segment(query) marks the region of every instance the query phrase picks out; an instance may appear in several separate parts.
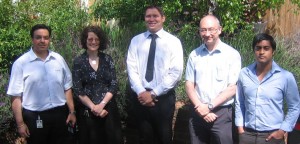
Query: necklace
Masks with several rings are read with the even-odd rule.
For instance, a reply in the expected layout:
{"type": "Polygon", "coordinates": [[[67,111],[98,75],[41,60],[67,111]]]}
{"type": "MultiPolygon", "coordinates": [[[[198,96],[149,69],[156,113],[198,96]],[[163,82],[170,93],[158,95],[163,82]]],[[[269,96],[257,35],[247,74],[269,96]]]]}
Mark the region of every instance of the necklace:
{"type": "Polygon", "coordinates": [[[97,61],[98,57],[94,58],[96,59],[88,58],[91,60],[91,64],[96,65],[97,63],[97,61]]]}
{"type": "Polygon", "coordinates": [[[96,64],[97,64],[96,60],[92,60],[92,62],[91,63],[95,65],[96,64]]]}

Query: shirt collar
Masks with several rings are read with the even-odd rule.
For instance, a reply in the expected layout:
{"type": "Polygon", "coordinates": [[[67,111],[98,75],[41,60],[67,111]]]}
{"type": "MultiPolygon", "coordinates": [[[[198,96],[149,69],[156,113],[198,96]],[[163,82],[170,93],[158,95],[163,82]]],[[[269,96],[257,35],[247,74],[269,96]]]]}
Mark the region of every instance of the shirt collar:
{"type": "MultiPolygon", "coordinates": [[[[30,52],[29,50],[29,55],[30,61],[33,61],[40,58],[38,56],[37,57],[33,50],[31,46],[30,52]]],[[[54,58],[53,52],[50,50],[48,50],[49,54],[46,59],[46,60],[52,57],[54,58]]]]}
{"type": "MultiPolygon", "coordinates": [[[[162,36],[163,38],[164,29],[163,28],[161,29],[155,33],[155,34],[159,35],[157,36],[161,38],[162,36]]],[[[152,33],[148,30],[145,34],[145,35],[147,39],[150,35],[152,33]]]]}
{"type": "Polygon", "coordinates": [[[217,53],[221,53],[223,51],[223,47],[222,49],[223,45],[222,47],[223,43],[219,38],[219,42],[214,50],[210,52],[211,51],[208,51],[208,49],[206,45],[204,43],[203,46],[204,48],[202,50],[207,52],[210,54],[217,53]]]}
{"type": "MultiPolygon", "coordinates": [[[[275,74],[273,73],[280,72],[281,71],[281,67],[273,60],[272,61],[272,67],[270,73],[275,74]]],[[[254,74],[256,74],[256,68],[257,62],[255,62],[249,66],[248,69],[254,74]]]]}

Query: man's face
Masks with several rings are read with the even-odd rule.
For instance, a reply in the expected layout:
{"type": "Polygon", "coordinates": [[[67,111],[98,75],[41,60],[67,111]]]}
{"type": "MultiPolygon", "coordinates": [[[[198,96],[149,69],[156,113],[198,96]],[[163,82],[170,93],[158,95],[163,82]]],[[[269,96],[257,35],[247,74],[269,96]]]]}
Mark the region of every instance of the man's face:
{"type": "Polygon", "coordinates": [[[217,42],[221,33],[221,28],[217,20],[213,17],[208,16],[208,17],[203,18],[200,22],[200,26],[199,33],[204,43],[207,45],[213,44],[217,42]]]}
{"type": "Polygon", "coordinates": [[[267,40],[262,40],[262,41],[256,44],[254,48],[255,56],[257,62],[265,65],[266,64],[272,63],[273,56],[274,52],[272,47],[269,41],[267,40]]]}
{"type": "Polygon", "coordinates": [[[34,51],[38,52],[47,51],[50,43],[50,39],[49,32],[47,29],[37,29],[39,30],[35,30],[33,35],[32,42],[34,51]]]}
{"type": "Polygon", "coordinates": [[[145,21],[147,28],[151,33],[155,33],[161,29],[163,28],[163,24],[165,20],[165,17],[161,15],[157,9],[153,8],[151,9],[147,9],[145,15],[145,21]]]}

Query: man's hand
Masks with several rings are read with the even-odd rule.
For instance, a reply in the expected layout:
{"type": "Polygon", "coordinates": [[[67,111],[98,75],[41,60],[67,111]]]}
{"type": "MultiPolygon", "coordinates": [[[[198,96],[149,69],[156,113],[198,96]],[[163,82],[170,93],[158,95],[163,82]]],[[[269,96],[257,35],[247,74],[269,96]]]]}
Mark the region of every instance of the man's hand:
{"type": "Polygon", "coordinates": [[[243,126],[239,126],[237,127],[238,131],[238,134],[241,134],[245,132],[244,127],[243,126]]]}
{"type": "Polygon", "coordinates": [[[67,125],[70,121],[71,122],[73,127],[75,126],[76,120],[76,115],[73,113],[69,113],[67,118],[66,123],[67,125]]]}
{"type": "Polygon", "coordinates": [[[208,108],[208,104],[200,104],[196,106],[195,111],[202,117],[204,117],[211,112],[210,111],[208,108]]]}
{"type": "Polygon", "coordinates": [[[29,130],[26,124],[24,123],[21,125],[17,126],[18,130],[18,132],[22,138],[23,137],[26,138],[30,136],[29,130]]]}
{"type": "Polygon", "coordinates": [[[279,129],[280,130],[275,131],[269,135],[266,139],[266,141],[268,141],[272,139],[273,138],[279,140],[280,139],[284,139],[285,132],[283,130],[279,129]]]}
{"type": "Polygon", "coordinates": [[[141,105],[150,107],[155,106],[155,102],[154,104],[153,100],[151,96],[151,92],[149,91],[145,91],[141,93],[138,95],[138,101],[139,101],[141,105]]]}
{"type": "Polygon", "coordinates": [[[217,118],[218,116],[216,114],[212,113],[208,113],[207,115],[202,118],[208,123],[214,122],[217,118]]]}

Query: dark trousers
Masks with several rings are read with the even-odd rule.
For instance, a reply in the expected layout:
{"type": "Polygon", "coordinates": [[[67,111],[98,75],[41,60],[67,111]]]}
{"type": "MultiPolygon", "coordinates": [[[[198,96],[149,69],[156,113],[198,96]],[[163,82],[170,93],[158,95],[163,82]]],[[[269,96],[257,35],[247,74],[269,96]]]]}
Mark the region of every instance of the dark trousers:
{"type": "Polygon", "coordinates": [[[67,142],[68,136],[68,132],[66,122],[67,117],[68,113],[67,107],[64,105],[65,106],[60,106],[52,109],[40,112],[32,111],[25,109],[23,109],[23,117],[24,121],[28,127],[29,128],[30,136],[31,137],[27,138],[27,144],[65,144],[69,142],[67,142]],[[42,120],[42,128],[37,128],[37,121],[38,119],[42,120]]]}
{"type": "Polygon", "coordinates": [[[119,114],[117,107],[117,105],[114,99],[112,99],[105,107],[105,108],[108,112],[107,116],[103,118],[94,115],[88,108],[84,107],[79,108],[78,122],[78,126],[79,132],[78,131],[79,139],[79,144],[121,144],[123,143],[121,127],[121,122],[119,114]]]}
{"type": "Polygon", "coordinates": [[[189,126],[191,141],[192,144],[233,144],[232,133],[232,106],[230,105],[231,106],[222,107],[218,107],[212,111],[219,117],[212,123],[207,123],[204,119],[197,114],[192,106],[191,107],[191,117],[189,121],[189,126]]]}
{"type": "Polygon", "coordinates": [[[148,107],[141,105],[137,99],[137,95],[133,92],[132,93],[133,106],[135,113],[138,127],[139,131],[139,138],[140,144],[171,144],[172,142],[172,123],[175,107],[175,92],[172,88],[167,94],[163,95],[157,97],[158,101],[159,102],[156,102],[154,107],[148,107]]]}
{"type": "Polygon", "coordinates": [[[298,130],[294,129],[293,131],[288,134],[288,144],[300,144],[300,130],[298,130]]]}
{"type": "Polygon", "coordinates": [[[270,131],[260,132],[247,128],[245,128],[245,132],[241,134],[239,134],[239,143],[242,144],[284,144],[284,139],[272,139],[268,141],[266,141],[266,139],[271,133],[275,131],[270,131]]]}

